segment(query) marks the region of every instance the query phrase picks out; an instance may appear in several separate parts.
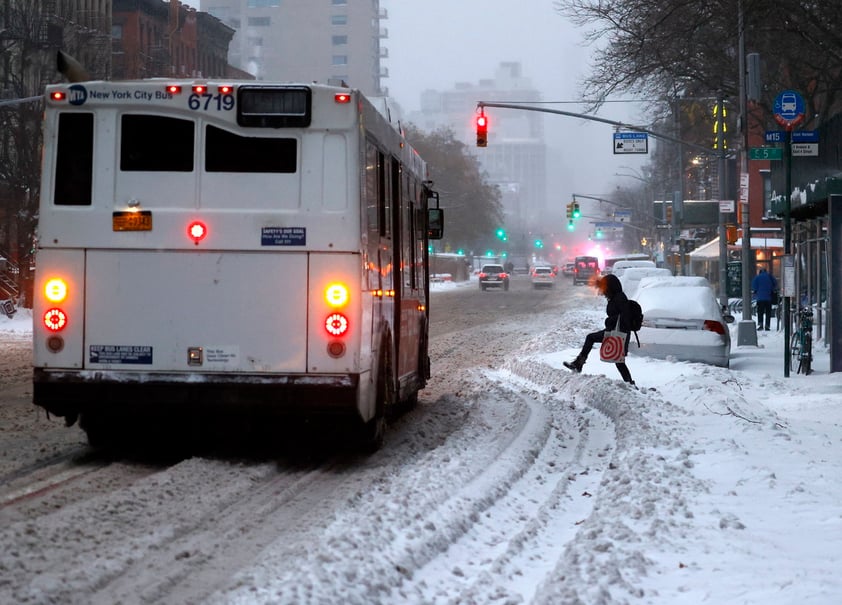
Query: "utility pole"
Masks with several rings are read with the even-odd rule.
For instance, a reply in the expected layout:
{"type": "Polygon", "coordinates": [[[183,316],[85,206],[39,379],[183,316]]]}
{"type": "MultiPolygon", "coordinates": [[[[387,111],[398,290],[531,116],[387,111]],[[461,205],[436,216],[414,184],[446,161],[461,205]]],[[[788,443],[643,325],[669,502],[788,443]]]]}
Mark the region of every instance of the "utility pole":
{"type": "Polygon", "coordinates": [[[757,346],[757,329],[752,317],[751,303],[752,259],[751,247],[748,158],[749,134],[747,107],[745,36],[745,28],[743,0],[738,0],[738,9],[739,100],[740,140],[739,158],[740,162],[740,198],[738,202],[741,215],[742,238],[741,259],[741,272],[742,320],[738,325],[738,345],[757,346]]]}
{"type": "Polygon", "coordinates": [[[721,309],[727,309],[728,300],[727,287],[727,247],[725,217],[721,205],[727,194],[727,155],[725,147],[724,124],[724,99],[720,96],[717,101],[717,118],[719,122],[716,135],[718,154],[718,187],[720,206],[718,217],[719,255],[719,301],[721,309]]]}

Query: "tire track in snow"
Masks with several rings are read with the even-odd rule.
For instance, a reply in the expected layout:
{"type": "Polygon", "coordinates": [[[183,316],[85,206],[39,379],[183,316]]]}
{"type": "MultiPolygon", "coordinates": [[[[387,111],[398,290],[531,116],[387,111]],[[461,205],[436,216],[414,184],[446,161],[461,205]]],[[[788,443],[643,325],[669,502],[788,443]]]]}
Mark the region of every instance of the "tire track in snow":
{"type": "MultiPolygon", "coordinates": [[[[536,393],[527,397],[513,390],[509,397],[522,399],[529,406],[533,417],[551,427],[531,466],[482,515],[471,529],[445,552],[413,575],[412,581],[422,594],[421,603],[450,599],[457,588],[462,587],[458,602],[493,602],[499,599],[530,600],[537,586],[554,569],[566,543],[578,530],[577,524],[589,515],[593,500],[613,447],[613,426],[603,415],[592,412],[579,416],[577,432],[564,435],[563,425],[571,422],[570,405],[555,398],[540,403],[536,393]],[[437,579],[450,576],[452,582],[442,594],[436,584],[437,579]]],[[[513,377],[507,372],[494,372],[492,378],[500,384],[511,384],[513,377]]]]}

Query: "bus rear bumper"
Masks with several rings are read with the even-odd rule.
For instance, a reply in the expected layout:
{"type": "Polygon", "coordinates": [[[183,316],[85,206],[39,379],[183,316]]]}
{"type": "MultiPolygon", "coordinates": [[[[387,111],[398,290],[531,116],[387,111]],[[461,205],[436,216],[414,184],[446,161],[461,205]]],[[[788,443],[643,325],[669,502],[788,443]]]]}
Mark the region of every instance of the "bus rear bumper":
{"type": "Polygon", "coordinates": [[[235,410],[239,413],[253,412],[274,415],[358,415],[358,393],[360,378],[358,374],[336,375],[301,375],[205,374],[81,371],[52,370],[35,368],[33,379],[33,402],[54,415],[64,417],[70,421],[80,414],[101,412],[120,413],[168,412],[177,413],[202,413],[235,410]]]}

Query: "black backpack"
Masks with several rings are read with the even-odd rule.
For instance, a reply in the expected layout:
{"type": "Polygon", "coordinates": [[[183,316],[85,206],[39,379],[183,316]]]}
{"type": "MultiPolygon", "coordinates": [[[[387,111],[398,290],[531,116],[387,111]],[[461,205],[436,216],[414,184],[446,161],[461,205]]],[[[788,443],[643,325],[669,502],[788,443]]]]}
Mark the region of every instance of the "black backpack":
{"type": "Polygon", "coordinates": [[[634,332],[639,348],[640,346],[639,338],[637,332],[641,329],[644,315],[641,307],[637,301],[630,299],[629,298],[627,311],[630,331],[634,332]]]}

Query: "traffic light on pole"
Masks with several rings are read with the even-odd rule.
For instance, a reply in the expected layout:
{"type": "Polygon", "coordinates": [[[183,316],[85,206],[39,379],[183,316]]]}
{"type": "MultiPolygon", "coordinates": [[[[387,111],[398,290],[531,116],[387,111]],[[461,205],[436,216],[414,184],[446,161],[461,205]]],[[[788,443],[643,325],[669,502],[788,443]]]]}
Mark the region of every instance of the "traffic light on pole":
{"type": "Polygon", "coordinates": [[[577,219],[581,217],[581,214],[579,205],[577,202],[573,202],[572,217],[572,218],[577,219]]]}
{"type": "Polygon", "coordinates": [[[566,209],[566,218],[568,219],[572,219],[573,217],[573,208],[574,204],[572,202],[567,204],[566,209]]]}
{"type": "Polygon", "coordinates": [[[476,118],[476,125],[477,147],[487,147],[488,119],[486,115],[482,111],[476,118]]]}

